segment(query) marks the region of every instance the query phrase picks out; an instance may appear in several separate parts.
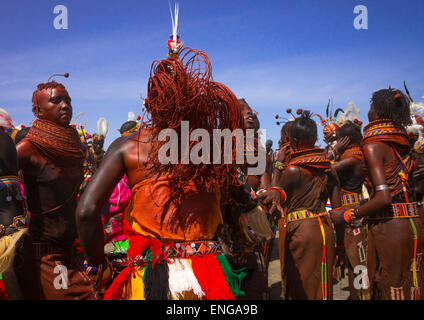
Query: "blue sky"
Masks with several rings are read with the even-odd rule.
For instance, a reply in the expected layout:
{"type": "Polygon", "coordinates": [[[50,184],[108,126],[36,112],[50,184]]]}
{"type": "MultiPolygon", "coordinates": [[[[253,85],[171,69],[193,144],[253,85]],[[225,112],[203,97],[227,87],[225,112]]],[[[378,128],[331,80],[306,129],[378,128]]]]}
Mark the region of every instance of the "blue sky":
{"type": "MultiPolygon", "coordinates": [[[[418,101],[424,100],[424,84],[422,78],[424,71],[424,29],[423,25],[424,1],[401,0],[289,0],[267,1],[229,0],[180,0],[180,34],[185,45],[206,51],[211,59],[214,79],[229,86],[238,97],[243,97],[257,111],[261,125],[277,146],[280,128],[275,123],[275,113],[282,115],[287,107],[309,109],[323,114],[329,98],[333,98],[336,107],[345,108],[349,101],[354,101],[361,110],[361,119],[365,122],[372,92],[390,85],[401,89],[405,79],[413,97],[418,101]],[[365,5],[368,9],[368,30],[356,30],[353,25],[355,15],[352,11],[356,5],[365,5]]],[[[46,81],[51,74],[69,72],[71,77],[55,79],[66,86],[73,100],[74,115],[84,111],[88,118],[88,131],[95,133],[98,117],[105,117],[109,123],[107,145],[118,136],[117,128],[127,119],[128,112],[141,113],[140,94],[145,95],[151,63],[155,59],[165,58],[167,53],[166,42],[171,31],[171,22],[167,0],[144,1],[140,0],[101,1],[65,0],[9,0],[0,2],[0,106],[9,111],[15,123],[28,125],[34,119],[31,110],[31,96],[37,84],[46,81]],[[64,4],[68,9],[69,30],[55,30],[53,7],[64,4]]]]}

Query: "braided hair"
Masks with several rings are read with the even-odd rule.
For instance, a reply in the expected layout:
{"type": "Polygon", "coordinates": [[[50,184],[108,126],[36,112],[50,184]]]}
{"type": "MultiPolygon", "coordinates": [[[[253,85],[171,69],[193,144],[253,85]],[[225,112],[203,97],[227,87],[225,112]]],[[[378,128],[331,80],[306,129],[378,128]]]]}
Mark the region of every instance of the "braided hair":
{"type": "Polygon", "coordinates": [[[390,119],[397,124],[405,126],[411,123],[410,112],[409,104],[406,97],[400,90],[396,89],[388,88],[390,89],[382,89],[373,93],[371,100],[371,105],[379,119],[390,119]]]}
{"type": "Polygon", "coordinates": [[[299,109],[297,112],[299,115],[292,123],[289,128],[289,136],[291,139],[295,138],[299,141],[304,142],[310,142],[314,145],[317,139],[317,127],[316,123],[312,118],[312,113],[308,110],[303,110],[299,109]]]}

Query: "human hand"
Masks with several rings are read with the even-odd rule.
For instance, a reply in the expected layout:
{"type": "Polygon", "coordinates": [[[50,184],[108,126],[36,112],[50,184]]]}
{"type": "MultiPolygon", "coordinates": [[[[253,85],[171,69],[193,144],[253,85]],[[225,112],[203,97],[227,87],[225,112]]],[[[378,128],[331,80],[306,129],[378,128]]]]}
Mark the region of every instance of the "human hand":
{"type": "Polygon", "coordinates": [[[257,195],[256,199],[268,209],[271,214],[275,213],[274,212],[280,204],[281,198],[281,193],[274,189],[272,189],[257,195]]]}
{"type": "Polygon", "coordinates": [[[339,139],[334,147],[335,151],[339,154],[342,154],[346,149],[349,145],[350,143],[350,138],[346,136],[339,139]]]}

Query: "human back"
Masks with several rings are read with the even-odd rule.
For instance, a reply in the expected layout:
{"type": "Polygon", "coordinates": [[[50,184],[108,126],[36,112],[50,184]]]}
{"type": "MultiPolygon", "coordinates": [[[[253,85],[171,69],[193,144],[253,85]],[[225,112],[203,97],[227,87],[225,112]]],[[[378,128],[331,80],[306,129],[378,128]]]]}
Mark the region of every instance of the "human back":
{"type": "Polygon", "coordinates": [[[125,219],[131,227],[144,236],[151,236],[157,238],[179,240],[192,240],[211,239],[215,234],[216,229],[222,221],[220,206],[220,195],[218,189],[212,192],[208,192],[191,181],[188,181],[185,187],[181,205],[177,207],[173,204],[169,186],[172,180],[165,174],[155,177],[148,171],[149,163],[149,155],[152,151],[152,129],[145,128],[125,138],[123,160],[133,194],[131,203],[125,215],[125,219]]]}

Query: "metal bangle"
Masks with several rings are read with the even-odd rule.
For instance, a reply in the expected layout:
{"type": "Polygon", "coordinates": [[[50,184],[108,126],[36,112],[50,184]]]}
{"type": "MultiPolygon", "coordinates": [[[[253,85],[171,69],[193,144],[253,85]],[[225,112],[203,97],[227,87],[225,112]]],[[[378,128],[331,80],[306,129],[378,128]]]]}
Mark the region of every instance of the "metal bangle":
{"type": "Polygon", "coordinates": [[[386,184],[381,184],[383,185],[379,185],[375,187],[375,191],[377,192],[379,191],[388,190],[389,188],[390,187],[386,184]]]}

